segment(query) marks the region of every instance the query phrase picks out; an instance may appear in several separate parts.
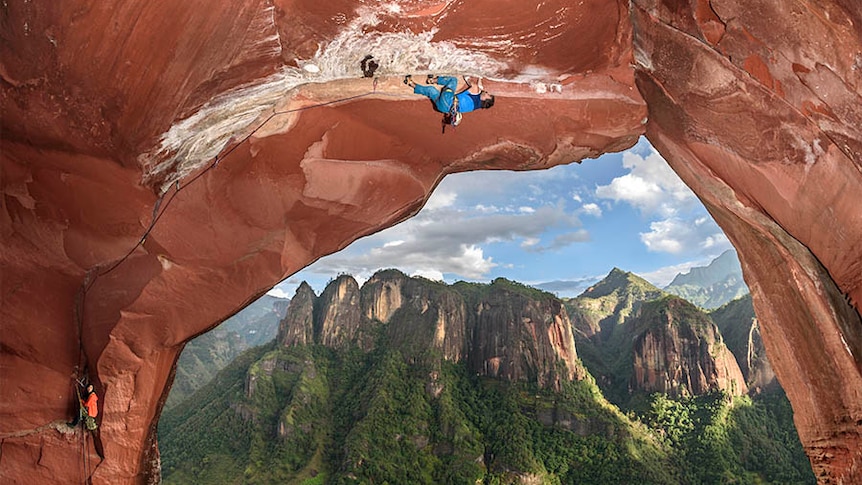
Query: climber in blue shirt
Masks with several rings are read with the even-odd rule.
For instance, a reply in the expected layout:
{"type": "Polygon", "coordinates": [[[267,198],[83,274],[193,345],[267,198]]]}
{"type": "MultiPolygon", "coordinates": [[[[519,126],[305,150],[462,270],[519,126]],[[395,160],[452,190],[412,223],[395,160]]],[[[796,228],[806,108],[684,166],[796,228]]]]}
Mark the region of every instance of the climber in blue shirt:
{"type": "Polygon", "coordinates": [[[408,74],[404,79],[404,83],[413,88],[414,93],[423,95],[429,98],[437,111],[445,114],[442,119],[444,132],[447,124],[458,126],[464,113],[480,109],[486,109],[494,106],[495,98],[484,90],[481,77],[475,86],[471,85],[469,77],[463,77],[467,87],[461,91],[456,93],[458,82],[456,78],[451,76],[442,76],[428,75],[425,85],[416,84],[408,74]],[[442,86],[439,90],[433,84],[442,86]]]}

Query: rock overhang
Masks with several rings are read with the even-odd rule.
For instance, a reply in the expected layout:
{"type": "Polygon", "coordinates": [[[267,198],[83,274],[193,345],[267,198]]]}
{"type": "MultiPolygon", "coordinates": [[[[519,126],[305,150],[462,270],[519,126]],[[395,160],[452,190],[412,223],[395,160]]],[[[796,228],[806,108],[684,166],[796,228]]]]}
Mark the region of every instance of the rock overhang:
{"type": "Polygon", "coordinates": [[[860,186],[860,15],[850,2],[717,2],[686,4],[594,0],[573,6],[569,2],[417,1],[383,2],[366,11],[353,2],[290,2],[274,0],[231,5],[199,1],[180,5],[137,2],[119,10],[87,4],[54,5],[10,2],[4,18],[9,28],[3,48],[3,212],[3,384],[10,397],[3,403],[4,475],[15,480],[61,473],[63,462],[76,460],[78,442],[45,426],[64,417],[70,406],[71,377],[86,368],[105,391],[102,433],[108,455],[93,478],[106,482],[139,482],[156,475],[153,428],[171,369],[183,342],[232,314],[276,282],[323,255],[415,213],[445,173],[482,168],[539,169],[629,147],[644,133],[704,202],[739,251],[775,370],[793,403],[800,435],[817,471],[837,483],[849,483],[860,474],[860,331],[858,303],[862,297],[861,213],[854,197],[860,186]],[[448,71],[487,76],[486,86],[503,100],[489,113],[476,113],[456,132],[439,135],[439,118],[400,83],[401,74],[448,71]],[[379,80],[361,79],[358,62],[368,52],[380,60],[379,80]],[[13,411],[24,396],[40,405],[21,413],[13,411]]]}

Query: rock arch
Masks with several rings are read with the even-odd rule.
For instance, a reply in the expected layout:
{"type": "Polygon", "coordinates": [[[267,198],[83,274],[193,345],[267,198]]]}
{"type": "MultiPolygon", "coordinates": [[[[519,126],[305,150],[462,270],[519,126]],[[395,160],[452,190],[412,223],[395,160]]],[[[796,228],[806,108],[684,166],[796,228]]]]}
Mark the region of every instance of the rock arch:
{"type": "Polygon", "coordinates": [[[862,322],[862,211],[858,206],[862,177],[862,15],[852,0],[778,2],[773,0],[695,2],[590,0],[576,5],[560,0],[531,5],[493,0],[394,1],[375,11],[357,9],[354,1],[257,0],[245,2],[127,2],[115,8],[91,1],[31,2],[20,0],[4,3],[0,71],[2,122],[0,235],[2,239],[0,477],[9,482],[79,481],[90,472],[96,483],[146,483],[159,477],[155,427],[174,363],[185,341],[223,320],[288,275],[358,238],[415,214],[444,174],[477,168],[538,169],[627,148],[645,134],[702,201],[737,248],[761,324],[770,360],[795,409],[796,427],[822,483],[862,482],[862,322]],[[399,79],[405,56],[414,72],[447,69],[497,73],[485,86],[506,101],[439,139],[439,119],[406,92],[399,79]],[[72,378],[86,367],[103,392],[103,462],[88,448],[93,468],[81,470],[81,438],[61,431],[70,407],[72,378]],[[401,50],[382,50],[377,82],[350,71],[349,59],[383,39],[401,50]],[[313,79],[310,63],[330,78],[313,79]]]}

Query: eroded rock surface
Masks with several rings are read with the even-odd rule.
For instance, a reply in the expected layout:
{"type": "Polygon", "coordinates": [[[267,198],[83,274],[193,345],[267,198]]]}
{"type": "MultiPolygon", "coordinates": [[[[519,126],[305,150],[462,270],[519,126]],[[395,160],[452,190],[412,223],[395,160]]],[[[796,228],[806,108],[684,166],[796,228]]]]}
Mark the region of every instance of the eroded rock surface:
{"type": "Polygon", "coordinates": [[[623,2],[606,0],[530,2],[486,0],[400,0],[381,2],[278,0],[103,3],[89,0],[46,2],[10,0],[1,8],[0,76],[2,116],[0,237],[2,241],[0,479],[6,483],[78,482],[90,474],[95,483],[147,483],[159,479],[155,427],[174,363],[185,341],[230,316],[279,281],[320,257],[416,213],[443,174],[479,168],[538,169],[628,148],[644,133],[701,199],[738,249],[772,366],[793,404],[800,436],[823,483],[862,483],[862,322],[862,216],[858,195],[862,186],[862,12],[852,0],[802,1],[623,2]],[[499,101],[492,111],[473,113],[457,131],[440,135],[439,117],[400,83],[402,74],[427,72],[483,74],[499,101]],[[73,378],[87,373],[103,394],[101,427],[104,461],[62,426],[74,407],[73,378]],[[362,78],[357,62],[371,50],[380,61],[377,80],[362,78]]]}
{"type": "Polygon", "coordinates": [[[695,191],[738,250],[745,278],[750,288],[769,359],[794,408],[796,426],[819,480],[825,483],[862,482],[862,374],[860,368],[862,333],[858,307],[862,296],[862,212],[855,200],[862,180],[862,155],[859,117],[862,112],[862,11],[852,2],[710,2],[709,9],[683,5],[673,9],[655,2],[637,1],[633,13],[637,83],[650,109],[647,136],[684,181],[695,191]]]}
{"type": "Polygon", "coordinates": [[[700,395],[719,390],[732,395],[741,395],[747,392],[746,382],[734,356],[724,343],[716,326],[704,314],[700,313],[687,301],[676,298],[669,298],[644,304],[638,317],[637,330],[634,335],[632,353],[633,361],[630,387],[635,390],[664,393],[674,397],[700,395]]]}

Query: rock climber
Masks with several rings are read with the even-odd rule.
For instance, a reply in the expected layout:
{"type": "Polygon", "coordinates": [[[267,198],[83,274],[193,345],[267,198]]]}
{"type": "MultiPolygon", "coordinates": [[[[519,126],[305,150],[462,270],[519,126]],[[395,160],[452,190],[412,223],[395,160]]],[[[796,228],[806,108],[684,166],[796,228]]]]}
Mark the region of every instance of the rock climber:
{"type": "Polygon", "coordinates": [[[88,429],[93,430],[96,428],[95,418],[98,414],[98,397],[94,390],[94,387],[91,383],[86,386],[84,398],[78,391],[79,410],[72,422],[66,423],[71,427],[75,427],[83,419],[88,429]]]}
{"type": "Polygon", "coordinates": [[[370,78],[374,77],[374,74],[379,65],[373,58],[373,55],[369,54],[368,53],[360,63],[363,73],[363,77],[370,78]]]}
{"type": "Polygon", "coordinates": [[[479,109],[487,109],[493,107],[495,100],[494,96],[485,91],[482,84],[482,78],[479,78],[475,86],[471,84],[469,77],[463,76],[467,87],[459,92],[456,92],[458,81],[454,76],[439,76],[428,74],[425,85],[420,85],[414,82],[411,75],[405,76],[403,83],[413,88],[414,93],[423,95],[429,98],[432,102],[436,111],[444,113],[442,121],[444,133],[447,124],[458,127],[462,118],[462,114],[479,109]],[[439,89],[433,86],[434,84],[443,86],[439,89]]]}

